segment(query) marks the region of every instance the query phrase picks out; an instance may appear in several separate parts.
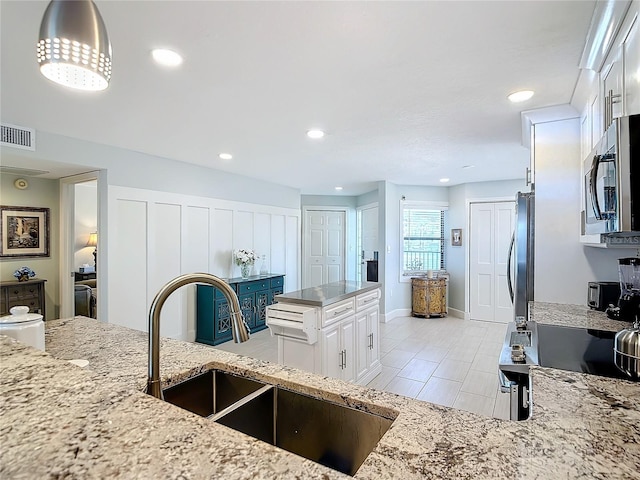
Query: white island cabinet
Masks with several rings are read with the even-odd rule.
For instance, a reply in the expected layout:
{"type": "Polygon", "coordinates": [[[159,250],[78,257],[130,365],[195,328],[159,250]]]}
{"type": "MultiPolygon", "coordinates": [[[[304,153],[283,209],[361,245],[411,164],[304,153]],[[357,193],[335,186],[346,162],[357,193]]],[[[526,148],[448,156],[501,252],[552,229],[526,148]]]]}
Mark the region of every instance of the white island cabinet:
{"type": "Polygon", "coordinates": [[[277,303],[267,307],[267,324],[273,335],[278,336],[278,363],[319,374],[365,385],[381,372],[379,337],[379,305],[380,291],[378,283],[341,281],[276,296],[277,303]]]}

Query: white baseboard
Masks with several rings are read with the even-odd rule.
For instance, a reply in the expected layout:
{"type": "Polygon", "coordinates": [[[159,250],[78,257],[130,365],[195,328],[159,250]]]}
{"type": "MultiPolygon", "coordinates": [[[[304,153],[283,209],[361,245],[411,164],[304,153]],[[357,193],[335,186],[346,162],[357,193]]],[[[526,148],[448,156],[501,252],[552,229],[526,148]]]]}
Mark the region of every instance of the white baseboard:
{"type": "Polygon", "coordinates": [[[449,307],[448,310],[448,315],[456,318],[467,319],[467,315],[466,312],[453,308],[449,307]]]}
{"type": "Polygon", "coordinates": [[[411,316],[411,308],[407,309],[397,309],[380,315],[380,323],[387,323],[397,317],[402,317],[411,316]]]}

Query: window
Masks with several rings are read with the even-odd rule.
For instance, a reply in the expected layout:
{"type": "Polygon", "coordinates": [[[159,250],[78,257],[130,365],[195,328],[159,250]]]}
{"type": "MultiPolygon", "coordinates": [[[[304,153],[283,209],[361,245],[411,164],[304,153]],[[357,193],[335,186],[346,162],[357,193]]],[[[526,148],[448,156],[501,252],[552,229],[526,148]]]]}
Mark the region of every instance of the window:
{"type": "Polygon", "coordinates": [[[445,214],[447,207],[441,204],[409,202],[403,202],[401,207],[402,229],[402,239],[401,276],[410,276],[430,270],[445,269],[445,260],[444,256],[445,246],[445,214]]]}

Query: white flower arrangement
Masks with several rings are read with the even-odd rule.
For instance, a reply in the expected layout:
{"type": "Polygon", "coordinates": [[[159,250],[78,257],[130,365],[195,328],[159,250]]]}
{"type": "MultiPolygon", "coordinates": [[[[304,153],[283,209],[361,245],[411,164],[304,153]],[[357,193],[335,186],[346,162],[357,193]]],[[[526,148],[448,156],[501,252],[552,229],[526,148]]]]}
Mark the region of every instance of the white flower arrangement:
{"type": "Polygon", "coordinates": [[[233,250],[235,264],[239,266],[246,265],[253,265],[259,257],[253,250],[243,249],[233,250]]]}

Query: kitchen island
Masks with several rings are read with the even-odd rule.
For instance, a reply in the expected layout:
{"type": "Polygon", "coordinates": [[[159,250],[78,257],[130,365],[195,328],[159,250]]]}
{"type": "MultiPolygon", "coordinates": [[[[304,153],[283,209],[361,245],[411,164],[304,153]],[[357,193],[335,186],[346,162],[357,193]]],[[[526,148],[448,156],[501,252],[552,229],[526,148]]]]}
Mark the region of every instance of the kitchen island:
{"type": "MultiPolygon", "coordinates": [[[[311,478],[336,479],[349,477],[143,394],[147,370],[147,334],[83,317],[46,322],[46,354],[0,336],[0,478],[196,478],[253,479],[311,478]],[[87,359],[90,363],[85,370],[68,363],[72,359],[87,359]]],[[[507,478],[511,479],[640,478],[640,387],[636,383],[544,368],[533,368],[534,396],[533,419],[522,422],[504,421],[427,403],[282,366],[221,351],[209,346],[163,338],[161,345],[161,375],[166,386],[214,367],[394,419],[391,427],[357,472],[354,478],[373,479],[449,478],[454,479],[507,478]]]]}
{"type": "Polygon", "coordinates": [[[379,336],[379,310],[380,284],[376,282],[352,281],[338,281],[275,296],[277,303],[268,307],[266,323],[273,335],[278,336],[278,363],[310,372],[364,385],[372,381],[381,371],[379,336]]]}

